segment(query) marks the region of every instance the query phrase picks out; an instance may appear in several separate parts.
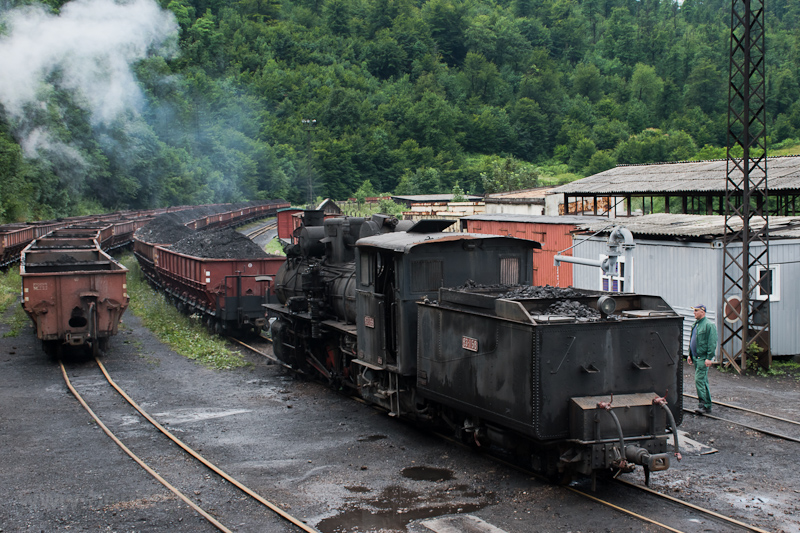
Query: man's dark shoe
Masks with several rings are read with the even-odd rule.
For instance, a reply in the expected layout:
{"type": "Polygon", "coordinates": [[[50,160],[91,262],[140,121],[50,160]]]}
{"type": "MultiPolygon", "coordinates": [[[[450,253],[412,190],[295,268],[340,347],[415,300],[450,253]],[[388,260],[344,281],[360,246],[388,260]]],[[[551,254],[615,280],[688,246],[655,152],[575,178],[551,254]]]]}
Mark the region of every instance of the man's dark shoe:
{"type": "Polygon", "coordinates": [[[699,414],[704,414],[708,415],[712,412],[711,408],[709,408],[704,406],[700,406],[699,408],[694,411],[699,414]]]}

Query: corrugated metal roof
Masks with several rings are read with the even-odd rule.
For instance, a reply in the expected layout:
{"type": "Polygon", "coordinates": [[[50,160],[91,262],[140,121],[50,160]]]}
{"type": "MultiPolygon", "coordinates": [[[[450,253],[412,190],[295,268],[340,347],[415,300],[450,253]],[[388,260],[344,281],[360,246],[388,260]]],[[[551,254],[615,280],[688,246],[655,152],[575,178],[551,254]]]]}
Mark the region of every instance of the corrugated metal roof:
{"type": "MultiPolygon", "coordinates": [[[[600,231],[612,224],[617,224],[626,228],[634,235],[669,236],[677,237],[714,239],[724,236],[725,217],[720,215],[697,215],[657,213],[643,216],[601,221],[587,222],[577,227],[592,232],[600,231]]],[[[770,239],[800,238],[800,217],[777,217],[769,217],[770,239]]],[[[755,223],[753,227],[762,227],[755,223]]],[[[738,230],[741,226],[734,226],[738,230]]]]}
{"type": "Polygon", "coordinates": [[[554,188],[553,186],[546,186],[544,187],[540,187],[514,191],[487,194],[484,199],[487,201],[494,200],[513,199],[542,198],[554,188]]]}
{"type": "MultiPolygon", "coordinates": [[[[588,196],[601,195],[621,195],[633,193],[667,193],[708,192],[725,193],[727,178],[727,160],[664,163],[658,164],[621,166],[554,188],[551,193],[578,195],[582,193],[588,196]]],[[[800,156],[767,157],[768,188],[772,191],[781,191],[800,190],[800,156]]]]}
{"type": "Polygon", "coordinates": [[[597,221],[604,220],[607,224],[609,219],[605,217],[567,215],[563,216],[529,215],[524,214],[502,213],[496,213],[494,214],[487,214],[473,215],[461,217],[461,220],[476,220],[519,223],[552,224],[565,224],[578,225],[597,220],[597,221]]]}
{"type": "Polygon", "coordinates": [[[367,237],[358,240],[356,244],[359,248],[364,247],[371,247],[395,251],[405,253],[415,246],[426,244],[439,243],[449,241],[459,241],[499,239],[502,240],[512,239],[519,242],[526,243],[532,248],[541,248],[540,244],[536,242],[526,240],[500,236],[494,237],[481,234],[449,232],[441,232],[424,234],[418,233],[396,232],[367,237]]]}
{"type": "MultiPolygon", "coordinates": [[[[453,194],[429,194],[427,195],[417,195],[395,196],[390,196],[394,200],[399,200],[405,202],[419,202],[423,203],[430,202],[451,202],[454,196],[453,194]]],[[[468,195],[464,195],[464,198],[468,201],[473,201],[482,200],[483,196],[468,195]]]]}

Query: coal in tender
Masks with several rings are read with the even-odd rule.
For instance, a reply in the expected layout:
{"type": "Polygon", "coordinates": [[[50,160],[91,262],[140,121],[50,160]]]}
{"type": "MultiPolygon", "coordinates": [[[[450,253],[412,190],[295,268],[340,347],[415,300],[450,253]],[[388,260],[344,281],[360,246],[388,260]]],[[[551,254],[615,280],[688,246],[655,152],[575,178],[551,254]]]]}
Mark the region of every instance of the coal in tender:
{"type": "Polygon", "coordinates": [[[150,221],[144,226],[136,231],[135,236],[142,241],[153,244],[173,244],[196,232],[192,229],[187,227],[183,218],[175,213],[168,213],[159,216],[150,221]]]}
{"type": "Polygon", "coordinates": [[[585,304],[583,304],[577,301],[563,300],[554,303],[547,308],[545,314],[552,315],[565,316],[588,320],[598,320],[601,318],[601,314],[595,309],[585,304]]]}
{"type": "Polygon", "coordinates": [[[234,229],[228,227],[212,230],[200,231],[193,234],[172,245],[169,249],[175,252],[196,257],[220,259],[250,259],[270,257],[265,251],[251,240],[234,229]]]}
{"type": "Polygon", "coordinates": [[[551,299],[574,298],[586,296],[586,294],[572,288],[564,288],[547,285],[545,286],[518,286],[501,295],[500,298],[511,299],[551,299]]]}

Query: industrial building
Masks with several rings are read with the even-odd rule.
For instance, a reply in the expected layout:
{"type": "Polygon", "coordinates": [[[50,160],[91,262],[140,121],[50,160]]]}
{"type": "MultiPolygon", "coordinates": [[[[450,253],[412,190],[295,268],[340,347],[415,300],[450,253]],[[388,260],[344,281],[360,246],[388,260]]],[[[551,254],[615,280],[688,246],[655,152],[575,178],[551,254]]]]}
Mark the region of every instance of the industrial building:
{"type": "MultiPolygon", "coordinates": [[[[546,198],[545,214],[555,216],[562,214],[589,214],[606,216],[610,218],[634,216],[657,212],[691,214],[724,215],[724,200],[727,182],[727,160],[664,163],[640,165],[624,165],[551,189],[546,198]]],[[[800,156],[767,157],[768,186],[770,199],[769,215],[788,216],[800,215],[800,156]]]]}
{"type": "MultiPolygon", "coordinates": [[[[625,291],[662,296],[677,312],[686,317],[684,342],[688,343],[688,333],[694,318],[690,307],[702,303],[708,306],[707,316],[716,323],[718,331],[722,331],[722,297],[724,216],[669,214],[662,213],[631,218],[618,221],[634,234],[636,246],[631,255],[632,264],[623,267],[632,269],[632,287],[623,287],[625,291]]],[[[791,356],[800,354],[800,329],[797,321],[800,297],[800,217],[776,217],[769,219],[770,269],[772,273],[772,287],[757,287],[756,297],[760,299],[770,298],[771,348],[772,356],[791,356]]],[[[574,236],[576,246],[572,249],[573,256],[589,259],[603,259],[608,232],[608,221],[587,221],[579,226],[585,233],[574,236]]],[[[575,265],[572,277],[575,288],[608,290],[614,278],[603,275],[600,269],[575,265]]]]}

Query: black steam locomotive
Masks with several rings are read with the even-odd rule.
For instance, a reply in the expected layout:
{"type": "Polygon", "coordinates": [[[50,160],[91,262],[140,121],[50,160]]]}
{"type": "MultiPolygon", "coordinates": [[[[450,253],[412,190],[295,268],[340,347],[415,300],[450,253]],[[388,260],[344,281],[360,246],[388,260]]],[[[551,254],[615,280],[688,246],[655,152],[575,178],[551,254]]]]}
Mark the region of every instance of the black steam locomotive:
{"type": "Polygon", "coordinates": [[[668,469],[667,429],[674,431],[682,416],[682,319],[660,297],[531,287],[533,252],[540,244],[508,237],[442,232],[450,224],[436,219],[413,223],[379,215],[370,219],[341,217],[323,220],[319,212],[307,212],[297,233],[298,243],[287,247],[287,261],[274,279],[279,303],[268,305],[275,356],[293,367],[328,381],[388,410],[391,415],[449,427],[461,438],[482,447],[497,447],[529,461],[530,466],[553,477],[576,472],[593,476],[600,471],[629,471],[642,464],[646,473],[668,469]]]}

